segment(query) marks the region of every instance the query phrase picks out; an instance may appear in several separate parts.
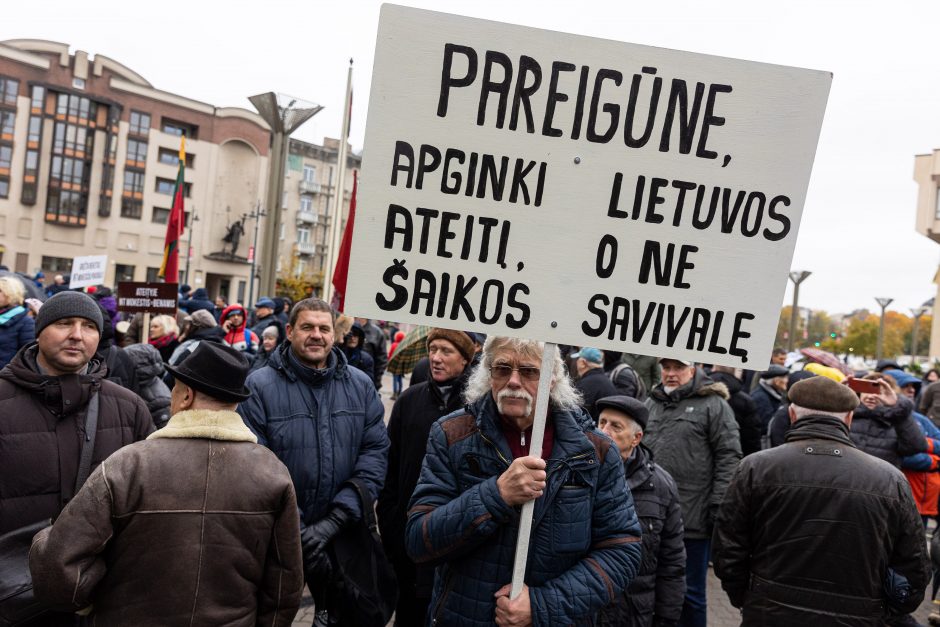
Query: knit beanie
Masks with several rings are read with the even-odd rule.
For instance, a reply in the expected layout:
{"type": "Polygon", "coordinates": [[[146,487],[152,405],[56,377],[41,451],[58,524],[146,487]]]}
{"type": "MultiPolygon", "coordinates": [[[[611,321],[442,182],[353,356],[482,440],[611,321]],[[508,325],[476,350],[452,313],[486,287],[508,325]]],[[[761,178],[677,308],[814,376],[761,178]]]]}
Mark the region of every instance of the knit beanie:
{"type": "Polygon", "coordinates": [[[45,327],[61,319],[72,317],[81,317],[94,322],[100,335],[103,328],[103,317],[99,306],[94,299],[84,293],[73,291],[62,291],[54,295],[43,303],[35,319],[35,336],[39,335],[45,327]]]}
{"type": "Polygon", "coordinates": [[[475,346],[473,341],[467,333],[460,331],[441,328],[432,328],[427,337],[427,343],[429,347],[431,342],[437,339],[444,339],[451,343],[461,354],[467,361],[472,361],[475,354],[475,346]]]}

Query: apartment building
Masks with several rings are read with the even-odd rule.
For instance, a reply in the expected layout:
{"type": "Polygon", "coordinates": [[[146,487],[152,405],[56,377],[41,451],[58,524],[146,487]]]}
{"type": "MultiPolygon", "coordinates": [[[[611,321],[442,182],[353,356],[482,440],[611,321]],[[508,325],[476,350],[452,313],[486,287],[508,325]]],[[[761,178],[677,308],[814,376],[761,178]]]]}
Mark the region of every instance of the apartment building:
{"type": "MultiPolygon", "coordinates": [[[[287,165],[285,169],[284,204],[286,213],[281,223],[279,265],[279,273],[306,277],[319,294],[328,271],[327,267],[338,173],[339,140],[326,138],[323,146],[295,140],[290,141],[287,165]]],[[[361,157],[348,151],[340,227],[341,234],[347,222],[353,182],[353,172],[361,167],[361,157]]]]}
{"type": "MultiPolygon", "coordinates": [[[[935,149],[930,153],[915,156],[914,179],[918,186],[916,221],[915,227],[918,233],[927,237],[936,243],[940,244],[940,149],[935,149]]],[[[940,357],[940,267],[933,278],[938,290],[933,302],[931,337],[929,352],[931,358],[940,357]]]]}
{"type": "MultiPolygon", "coordinates": [[[[37,40],[0,41],[0,263],[18,272],[68,275],[74,256],[108,255],[107,283],[155,280],[162,259],[166,229],[177,171],[181,136],[185,136],[185,204],[187,225],[180,248],[180,280],[231,302],[245,302],[249,296],[250,249],[259,246],[254,239],[258,211],[265,196],[271,135],[265,121],[250,109],[218,107],[157,89],[135,71],[103,55],[70,50],[67,44],[37,40]],[[237,250],[223,240],[236,221],[243,228],[237,250]]],[[[292,139],[289,143],[277,260],[279,274],[301,277],[319,292],[325,275],[335,194],[339,140],[326,139],[323,146],[292,139]]],[[[361,157],[349,154],[340,228],[344,228],[353,180],[352,170],[360,167],[361,157]]]]}
{"type": "Polygon", "coordinates": [[[270,140],[269,128],[256,113],[240,108],[221,108],[157,89],[133,70],[98,53],[92,60],[84,51],[70,52],[67,44],[36,40],[0,41],[0,261],[15,271],[68,274],[74,256],[108,255],[107,285],[123,280],[154,281],[161,263],[167,222],[177,170],[181,135],[186,135],[185,203],[188,228],[181,246],[181,281],[189,263],[188,283],[231,299],[245,299],[250,269],[246,237],[235,252],[222,240],[232,223],[253,210],[264,195],[270,140]]]}

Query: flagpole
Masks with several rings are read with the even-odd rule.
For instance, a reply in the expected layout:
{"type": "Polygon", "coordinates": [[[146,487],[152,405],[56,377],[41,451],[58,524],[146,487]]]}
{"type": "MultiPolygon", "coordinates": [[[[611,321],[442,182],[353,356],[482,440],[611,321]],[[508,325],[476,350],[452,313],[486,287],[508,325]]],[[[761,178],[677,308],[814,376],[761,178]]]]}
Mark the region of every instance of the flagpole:
{"type": "Polygon", "coordinates": [[[338,166],[337,183],[334,193],[334,207],[330,226],[327,264],[323,279],[323,299],[328,303],[332,301],[333,291],[332,278],[335,271],[340,243],[342,214],[344,202],[344,193],[348,138],[351,112],[353,59],[350,59],[347,80],[346,96],[343,121],[338,156],[338,166]]]}

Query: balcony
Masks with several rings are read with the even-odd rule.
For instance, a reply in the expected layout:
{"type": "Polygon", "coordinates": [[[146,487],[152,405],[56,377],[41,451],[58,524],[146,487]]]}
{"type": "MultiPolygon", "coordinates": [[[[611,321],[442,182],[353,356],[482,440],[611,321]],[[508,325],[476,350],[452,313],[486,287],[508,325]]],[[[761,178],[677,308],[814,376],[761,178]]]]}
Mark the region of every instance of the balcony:
{"type": "Polygon", "coordinates": [[[301,180],[299,184],[299,189],[300,193],[305,194],[319,194],[321,191],[321,187],[320,183],[303,180],[301,180]]]}
{"type": "Polygon", "coordinates": [[[310,224],[316,226],[320,221],[320,217],[317,213],[310,211],[299,210],[297,214],[297,223],[302,224],[310,224]]]}
{"type": "Polygon", "coordinates": [[[311,242],[297,242],[296,246],[297,248],[297,253],[301,255],[311,255],[315,254],[317,249],[317,245],[311,242]]]}

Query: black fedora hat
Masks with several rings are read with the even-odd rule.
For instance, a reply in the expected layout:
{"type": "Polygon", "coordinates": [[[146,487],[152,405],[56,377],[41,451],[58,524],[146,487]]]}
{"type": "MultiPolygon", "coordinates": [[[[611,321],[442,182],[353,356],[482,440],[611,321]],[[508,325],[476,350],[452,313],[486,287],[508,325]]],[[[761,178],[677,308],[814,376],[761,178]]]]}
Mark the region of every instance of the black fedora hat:
{"type": "Polygon", "coordinates": [[[215,342],[201,341],[190,355],[178,366],[165,366],[172,376],[194,389],[220,401],[239,402],[248,398],[251,394],[244,384],[250,368],[250,364],[242,352],[215,342]]]}

